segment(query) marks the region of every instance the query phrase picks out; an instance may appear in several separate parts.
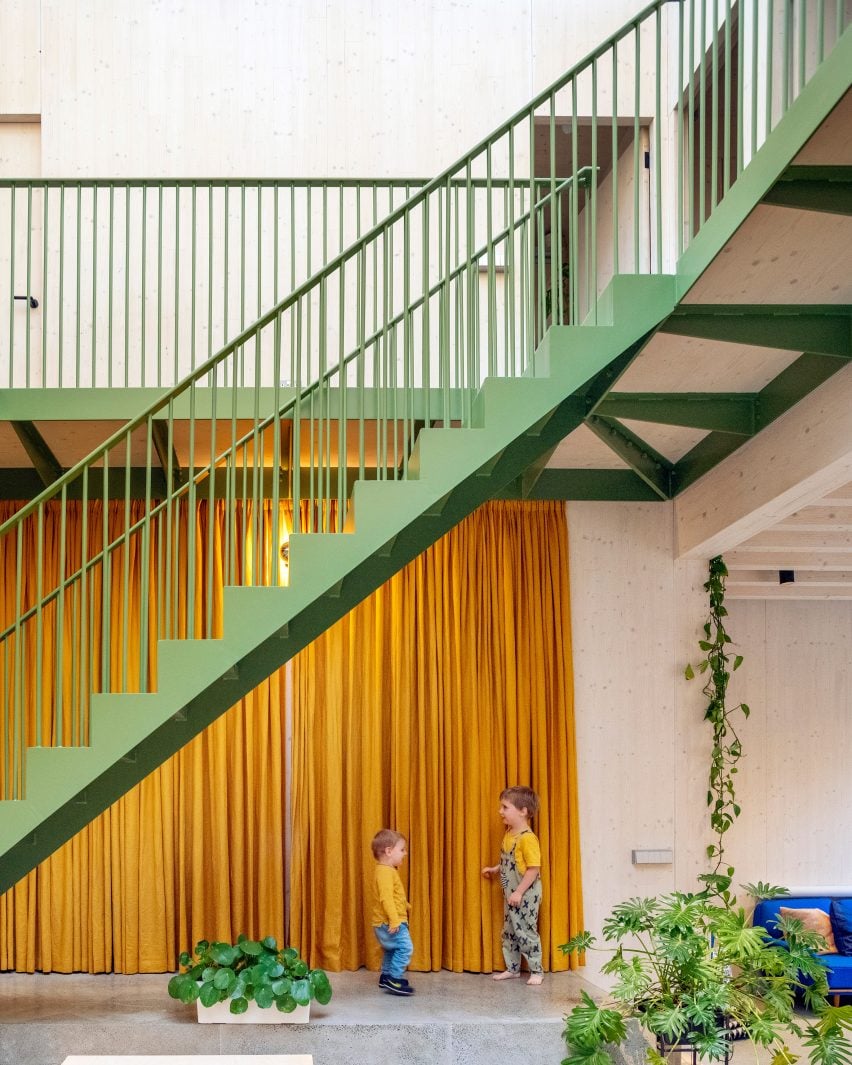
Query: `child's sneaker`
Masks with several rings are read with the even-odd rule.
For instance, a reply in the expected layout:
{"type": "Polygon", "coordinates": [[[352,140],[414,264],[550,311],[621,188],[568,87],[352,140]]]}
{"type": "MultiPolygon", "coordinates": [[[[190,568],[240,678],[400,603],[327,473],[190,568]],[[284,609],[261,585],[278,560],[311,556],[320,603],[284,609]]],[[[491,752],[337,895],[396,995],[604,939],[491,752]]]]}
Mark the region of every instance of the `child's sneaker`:
{"type": "Polygon", "coordinates": [[[387,974],[382,974],[379,983],[380,987],[392,994],[400,996],[409,996],[414,994],[414,990],[405,978],[396,979],[387,974]]]}

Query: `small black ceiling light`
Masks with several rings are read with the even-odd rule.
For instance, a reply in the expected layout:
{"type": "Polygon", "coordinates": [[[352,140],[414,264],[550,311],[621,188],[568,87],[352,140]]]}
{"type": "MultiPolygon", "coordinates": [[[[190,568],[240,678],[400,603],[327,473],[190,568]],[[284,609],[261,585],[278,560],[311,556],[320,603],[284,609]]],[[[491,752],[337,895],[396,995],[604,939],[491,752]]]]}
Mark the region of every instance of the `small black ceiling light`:
{"type": "Polygon", "coordinates": [[[795,582],[795,572],[792,570],[779,570],[779,584],[783,585],[786,584],[790,584],[795,582]]]}

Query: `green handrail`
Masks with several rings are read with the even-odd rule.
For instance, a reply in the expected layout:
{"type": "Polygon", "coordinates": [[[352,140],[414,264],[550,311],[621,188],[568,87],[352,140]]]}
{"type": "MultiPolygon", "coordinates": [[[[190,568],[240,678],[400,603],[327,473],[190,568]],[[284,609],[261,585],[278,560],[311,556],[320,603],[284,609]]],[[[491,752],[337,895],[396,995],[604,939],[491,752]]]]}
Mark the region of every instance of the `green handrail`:
{"type": "Polygon", "coordinates": [[[238,329],[300,284],[426,183],[428,179],[134,179],[0,179],[0,216],[9,239],[0,256],[0,335],[10,340],[0,351],[0,379],[7,388],[54,388],[171,387],[222,347],[238,329]]]}
{"type": "Polygon", "coordinates": [[[9,242],[0,251],[0,336],[9,337],[8,346],[0,347],[0,380],[5,388],[171,387],[210,356],[270,305],[308,279],[312,273],[426,183],[426,179],[135,179],[0,179],[0,222],[9,242]]]}
{"type": "Polygon", "coordinates": [[[148,658],[158,639],[215,636],[210,559],[216,507],[224,520],[224,584],[280,584],[286,580],[280,554],[291,532],[345,532],[351,487],[358,478],[405,480],[417,432],[423,425],[471,426],[475,395],[486,376],[515,377],[535,372],[536,347],[551,325],[597,322],[599,294],[616,271],[657,273],[670,267],[706,222],[845,28],[843,11],[822,3],[817,37],[770,5],[742,6],[733,24],[727,6],[705,0],[658,0],[452,167],[419,189],[173,387],[0,528],[0,552],[15,575],[12,616],[0,616],[0,677],[5,704],[0,746],[0,798],[22,796],[26,745],[86,743],[91,692],[147,690],[156,683],[156,662],[148,658]],[[59,570],[48,572],[40,545],[48,527],[63,546],[59,570]],[[58,669],[24,668],[51,644],[57,646],[58,669]],[[676,232],[665,248],[665,203],[676,204],[676,232]],[[205,542],[196,542],[193,518],[201,506],[207,514],[205,542]],[[783,52],[770,66],[756,62],[777,40],[783,52]],[[187,625],[200,595],[207,605],[200,622],[187,625]],[[677,69],[677,84],[663,99],[664,74],[677,69]],[[628,58],[636,65],[633,79],[624,79],[618,64],[628,58]],[[731,119],[719,115],[720,100],[730,105],[731,119]],[[80,507],[80,534],[71,518],[80,507]],[[33,575],[31,543],[38,545],[33,575]]]}

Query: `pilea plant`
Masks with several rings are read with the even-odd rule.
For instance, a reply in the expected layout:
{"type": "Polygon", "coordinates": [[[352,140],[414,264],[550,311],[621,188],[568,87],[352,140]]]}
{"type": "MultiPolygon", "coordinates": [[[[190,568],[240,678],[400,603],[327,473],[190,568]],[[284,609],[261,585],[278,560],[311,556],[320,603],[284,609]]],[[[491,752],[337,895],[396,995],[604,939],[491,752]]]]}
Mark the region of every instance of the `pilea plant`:
{"type": "Polygon", "coordinates": [[[200,1001],[205,1008],[230,999],[229,1011],[234,1014],[245,1014],[252,999],[260,1008],[269,1008],[274,1004],[280,1012],[291,1013],[298,1005],[307,1006],[313,998],[322,1005],[331,1000],[332,990],[326,973],[319,969],[312,970],[293,947],[279,949],[275,937],[267,937],[257,942],[241,934],[234,945],[218,942],[199,941],[192,954],[183,951],[179,960],[185,971],[173,977],[167,986],[170,996],[185,1003],[200,1001]]]}
{"type": "Polygon", "coordinates": [[[712,743],[707,796],[711,829],[715,835],[715,841],[707,846],[707,856],[714,864],[713,873],[719,873],[724,862],[724,836],[742,810],[736,801],[734,778],[742,751],[740,739],[734,726],[734,717],[739,714],[748,719],[750,709],[743,701],[734,706],[727,706],[727,689],[732,674],[742,665],[743,656],[731,653],[732,640],[725,627],[725,618],[729,615],[725,603],[725,583],[728,571],[721,556],[710,560],[708,581],[703,585],[709,596],[709,616],[703,627],[704,637],[698,644],[705,657],[694,668],[691,663],[686,666],[685,675],[688,680],[694,679],[697,670],[699,675],[707,675],[703,691],[708,700],[704,718],[712,727],[712,743]]]}

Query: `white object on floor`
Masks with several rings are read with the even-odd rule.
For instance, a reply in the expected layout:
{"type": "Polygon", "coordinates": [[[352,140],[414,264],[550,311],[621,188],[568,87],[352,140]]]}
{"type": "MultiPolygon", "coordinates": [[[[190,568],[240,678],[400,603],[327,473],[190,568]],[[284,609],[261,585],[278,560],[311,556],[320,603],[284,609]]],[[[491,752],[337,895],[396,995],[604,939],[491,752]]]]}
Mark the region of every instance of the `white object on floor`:
{"type": "Polygon", "coordinates": [[[196,1000],[198,1023],[245,1024],[304,1024],[309,1022],[310,1006],[298,1006],[290,1013],[283,1012],[274,1007],[260,1008],[255,1001],[249,1001],[247,1012],[240,1014],[230,1013],[230,1004],[228,1000],[206,1007],[202,1006],[199,1000],[196,1000]]]}
{"type": "Polygon", "coordinates": [[[313,1065],[313,1055],[296,1054],[296,1055],[136,1055],[73,1055],[65,1058],[62,1065],[206,1065],[273,1065],[313,1065]]]}

